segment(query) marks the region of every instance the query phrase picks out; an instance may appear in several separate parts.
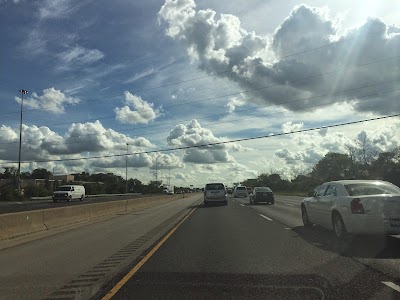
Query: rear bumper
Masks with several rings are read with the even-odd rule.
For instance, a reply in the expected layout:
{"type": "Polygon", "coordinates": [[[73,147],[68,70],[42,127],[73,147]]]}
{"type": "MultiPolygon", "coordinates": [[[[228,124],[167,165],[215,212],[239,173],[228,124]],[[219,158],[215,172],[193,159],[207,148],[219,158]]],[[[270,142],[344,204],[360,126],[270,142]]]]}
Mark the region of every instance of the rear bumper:
{"type": "Polygon", "coordinates": [[[253,201],[256,203],[270,203],[274,202],[274,198],[266,198],[264,199],[254,199],[253,201]]]}
{"type": "Polygon", "coordinates": [[[372,218],[365,216],[351,216],[350,220],[345,224],[347,231],[354,234],[371,235],[400,235],[400,227],[392,226],[390,219],[380,219],[372,218]]]}
{"type": "Polygon", "coordinates": [[[215,202],[227,202],[227,197],[215,198],[208,198],[204,197],[203,201],[206,202],[210,202],[208,203],[215,202]]]}
{"type": "Polygon", "coordinates": [[[235,197],[246,197],[249,195],[246,193],[237,193],[239,194],[234,194],[235,197]]]}

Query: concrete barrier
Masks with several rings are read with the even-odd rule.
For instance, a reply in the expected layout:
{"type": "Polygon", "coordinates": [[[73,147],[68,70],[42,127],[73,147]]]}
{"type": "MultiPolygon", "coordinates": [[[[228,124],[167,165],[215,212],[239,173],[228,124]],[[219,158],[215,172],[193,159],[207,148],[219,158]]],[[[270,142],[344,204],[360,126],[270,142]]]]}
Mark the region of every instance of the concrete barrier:
{"type": "Polygon", "coordinates": [[[98,203],[93,203],[95,204],[90,205],[92,218],[96,218],[114,214],[127,211],[127,201],[129,200],[121,200],[117,201],[114,201],[98,203]]]}
{"type": "Polygon", "coordinates": [[[37,232],[61,227],[77,223],[85,222],[99,218],[123,212],[141,210],[180,199],[185,196],[177,194],[178,195],[165,195],[114,201],[77,205],[65,207],[55,208],[5,214],[0,214],[0,240],[12,238],[37,232]]]}
{"type": "Polygon", "coordinates": [[[22,212],[7,214],[0,215],[0,240],[12,238],[18,236],[29,234],[36,232],[42,231],[47,229],[44,223],[43,214],[43,210],[38,210],[36,211],[32,211],[22,212]]]}

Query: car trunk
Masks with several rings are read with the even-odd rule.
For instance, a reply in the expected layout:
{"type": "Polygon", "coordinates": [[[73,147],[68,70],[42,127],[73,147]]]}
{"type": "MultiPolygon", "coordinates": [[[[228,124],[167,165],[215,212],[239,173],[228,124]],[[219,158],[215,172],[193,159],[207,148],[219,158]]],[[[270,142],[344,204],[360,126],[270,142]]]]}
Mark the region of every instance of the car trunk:
{"type": "Polygon", "coordinates": [[[378,217],[382,217],[388,219],[400,219],[400,196],[396,195],[372,195],[370,196],[364,196],[352,197],[355,198],[359,198],[363,205],[366,214],[371,215],[375,215],[378,217]]]}
{"type": "Polygon", "coordinates": [[[211,199],[223,198],[225,195],[225,190],[207,190],[205,193],[206,198],[211,199]]]}
{"type": "Polygon", "coordinates": [[[256,201],[269,201],[273,200],[273,194],[272,192],[264,191],[259,191],[261,192],[256,192],[256,201]]]}

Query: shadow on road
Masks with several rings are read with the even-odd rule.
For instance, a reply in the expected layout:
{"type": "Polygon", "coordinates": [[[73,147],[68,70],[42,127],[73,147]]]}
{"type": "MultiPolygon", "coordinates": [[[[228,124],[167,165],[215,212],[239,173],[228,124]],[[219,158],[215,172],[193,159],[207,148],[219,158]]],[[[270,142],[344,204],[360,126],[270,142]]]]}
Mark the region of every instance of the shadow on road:
{"type": "Polygon", "coordinates": [[[313,226],[309,228],[301,226],[292,228],[292,231],[298,234],[298,235],[309,243],[323,250],[339,253],[345,256],[364,258],[393,259],[400,258],[400,239],[393,237],[379,237],[361,236],[351,237],[344,241],[338,241],[332,232],[324,229],[317,226],[313,226]]]}
{"type": "Polygon", "coordinates": [[[196,207],[199,208],[209,208],[216,207],[227,206],[227,205],[221,202],[222,203],[210,203],[205,206],[204,203],[202,203],[196,207]]]}

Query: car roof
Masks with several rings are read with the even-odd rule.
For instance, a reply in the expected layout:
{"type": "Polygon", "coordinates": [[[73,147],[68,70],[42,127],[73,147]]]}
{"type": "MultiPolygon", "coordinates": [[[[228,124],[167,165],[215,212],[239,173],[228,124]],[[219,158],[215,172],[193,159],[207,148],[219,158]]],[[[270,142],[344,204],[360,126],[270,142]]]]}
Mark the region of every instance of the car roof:
{"type": "Polygon", "coordinates": [[[337,180],[339,181],[335,181],[325,182],[328,183],[328,184],[331,183],[350,184],[354,184],[367,183],[372,183],[376,182],[383,183],[388,183],[388,182],[380,180],[337,180]]]}

